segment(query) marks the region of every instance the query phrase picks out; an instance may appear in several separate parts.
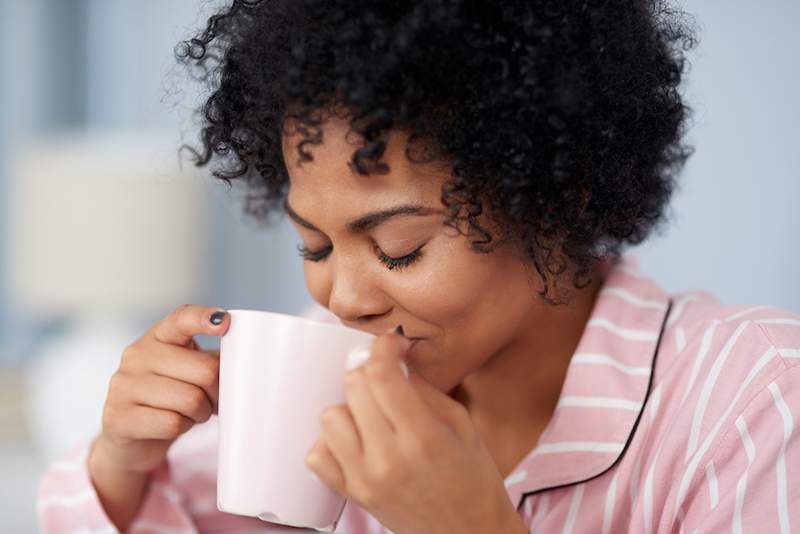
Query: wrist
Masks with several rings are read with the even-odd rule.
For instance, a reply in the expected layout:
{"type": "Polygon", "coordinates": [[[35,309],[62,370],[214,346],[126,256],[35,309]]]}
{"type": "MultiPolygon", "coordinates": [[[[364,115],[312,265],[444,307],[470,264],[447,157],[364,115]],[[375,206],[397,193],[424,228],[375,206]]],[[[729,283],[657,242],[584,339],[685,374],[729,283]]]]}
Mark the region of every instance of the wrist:
{"type": "Polygon", "coordinates": [[[100,491],[104,493],[121,485],[131,489],[135,493],[141,493],[149,477],[149,473],[129,470],[120,465],[120,462],[115,460],[113,455],[108,446],[101,438],[97,438],[92,444],[86,461],[86,465],[91,483],[100,491]]]}

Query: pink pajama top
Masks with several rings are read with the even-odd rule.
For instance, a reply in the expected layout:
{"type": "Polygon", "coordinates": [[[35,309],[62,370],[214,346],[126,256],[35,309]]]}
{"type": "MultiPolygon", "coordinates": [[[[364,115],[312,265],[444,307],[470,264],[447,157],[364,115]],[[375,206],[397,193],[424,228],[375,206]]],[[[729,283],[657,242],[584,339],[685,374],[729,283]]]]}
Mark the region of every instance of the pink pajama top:
{"type": "MultiPolygon", "coordinates": [[[[569,366],[555,412],[536,445],[504,481],[510,500],[532,533],[800,533],[800,316],[787,310],[766,306],[723,305],[710,294],[702,291],[667,294],[639,271],[634,257],[626,256],[608,274],[569,366]]],[[[216,508],[217,418],[213,417],[177,438],[164,463],[154,471],[138,516],[127,532],[141,533],[288,532],[292,530],[252,518],[220,512],[216,508]]],[[[88,476],[86,461],[90,436],[49,466],[38,488],[38,520],[42,534],[115,533],[88,476]]],[[[350,534],[386,534],[391,532],[353,502],[348,500],[335,532],[350,534]]],[[[334,322],[336,317],[317,305],[307,313],[334,322]]]]}

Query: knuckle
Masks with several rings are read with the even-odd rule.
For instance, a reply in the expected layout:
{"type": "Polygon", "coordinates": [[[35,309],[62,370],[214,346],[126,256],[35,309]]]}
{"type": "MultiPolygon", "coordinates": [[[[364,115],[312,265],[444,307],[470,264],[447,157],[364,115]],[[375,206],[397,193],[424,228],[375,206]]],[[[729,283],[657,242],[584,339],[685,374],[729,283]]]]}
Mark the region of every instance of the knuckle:
{"type": "Polygon", "coordinates": [[[409,445],[412,452],[412,457],[423,458],[432,458],[439,443],[437,438],[431,432],[423,431],[418,433],[410,440],[409,445]]]}
{"type": "Polygon", "coordinates": [[[108,389],[108,397],[113,398],[118,397],[125,388],[126,380],[124,374],[116,370],[111,376],[109,380],[108,389]]]}
{"type": "Polygon", "coordinates": [[[451,409],[451,413],[456,420],[462,424],[471,423],[471,418],[468,411],[465,406],[459,403],[454,403],[451,409]]]}
{"type": "Polygon", "coordinates": [[[115,428],[115,423],[117,419],[116,408],[112,405],[106,402],[102,415],[102,423],[103,427],[112,430],[115,428]]]}
{"type": "Polygon", "coordinates": [[[392,337],[388,334],[383,334],[376,337],[373,341],[370,352],[378,357],[388,351],[392,350],[392,337]]]}
{"type": "Polygon", "coordinates": [[[182,424],[182,416],[175,412],[167,412],[164,416],[161,424],[163,429],[166,434],[172,437],[178,435],[180,432],[182,424]]]}
{"type": "Polygon", "coordinates": [[[131,362],[136,360],[140,356],[141,349],[138,342],[133,342],[124,348],[121,354],[120,361],[121,366],[128,366],[131,362]]]}
{"type": "Polygon", "coordinates": [[[346,386],[351,386],[355,384],[360,380],[362,375],[362,371],[361,367],[350,370],[346,373],[344,377],[344,382],[346,386]]]}
{"type": "Polygon", "coordinates": [[[196,415],[201,414],[205,407],[206,403],[206,394],[199,388],[194,387],[190,388],[185,397],[186,411],[191,414],[196,415]]]}
{"type": "Polygon", "coordinates": [[[378,501],[376,493],[373,489],[362,484],[354,484],[356,487],[351,490],[352,494],[356,496],[356,500],[364,506],[368,508],[374,508],[378,501]]]}
{"type": "Polygon", "coordinates": [[[183,313],[191,307],[191,304],[187,303],[183,303],[176,307],[174,311],[173,312],[174,315],[179,315],[183,313]]]}
{"type": "Polygon", "coordinates": [[[321,413],[321,421],[324,425],[328,425],[333,423],[343,416],[342,411],[347,408],[340,405],[334,405],[325,408],[321,413]]]}
{"type": "Polygon", "coordinates": [[[389,369],[386,363],[379,360],[372,360],[367,363],[364,370],[369,379],[375,381],[382,382],[387,379],[389,369]]]}
{"type": "Polygon", "coordinates": [[[371,477],[374,482],[379,484],[398,480],[398,470],[395,466],[394,463],[383,459],[378,459],[374,461],[371,471],[371,477]]]}
{"type": "Polygon", "coordinates": [[[200,366],[197,379],[199,383],[198,385],[205,387],[211,387],[217,382],[219,375],[219,361],[214,357],[208,359],[208,361],[200,366]]]}

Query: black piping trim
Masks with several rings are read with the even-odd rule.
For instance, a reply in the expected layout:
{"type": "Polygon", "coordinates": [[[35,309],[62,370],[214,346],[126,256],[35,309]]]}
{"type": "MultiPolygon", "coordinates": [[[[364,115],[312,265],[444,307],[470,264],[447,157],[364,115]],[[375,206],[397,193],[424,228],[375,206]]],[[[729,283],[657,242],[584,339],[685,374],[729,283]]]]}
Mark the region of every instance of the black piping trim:
{"type": "Polygon", "coordinates": [[[581,480],[560,485],[543,488],[533,491],[523,493],[517,508],[518,513],[527,498],[532,495],[546,491],[571,486],[589,481],[603,475],[616,465],[624,455],[633,439],[640,420],[647,404],[651,392],[656,366],[656,361],[661,342],[672,305],[672,299],[669,297],[666,312],[661,327],[651,365],[651,371],[645,396],[642,406],[624,447],[617,459],[607,468],[601,472],[588,478],[581,480]]]}

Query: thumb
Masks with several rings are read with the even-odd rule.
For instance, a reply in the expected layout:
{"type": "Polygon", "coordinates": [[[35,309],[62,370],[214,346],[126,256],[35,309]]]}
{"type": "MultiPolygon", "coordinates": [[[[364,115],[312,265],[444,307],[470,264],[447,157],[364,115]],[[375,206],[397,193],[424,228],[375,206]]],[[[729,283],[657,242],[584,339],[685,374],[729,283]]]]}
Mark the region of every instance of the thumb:
{"type": "Polygon", "coordinates": [[[472,428],[472,423],[468,413],[464,406],[437,388],[417,373],[411,372],[409,375],[409,380],[417,392],[440,420],[461,435],[472,428]]]}

